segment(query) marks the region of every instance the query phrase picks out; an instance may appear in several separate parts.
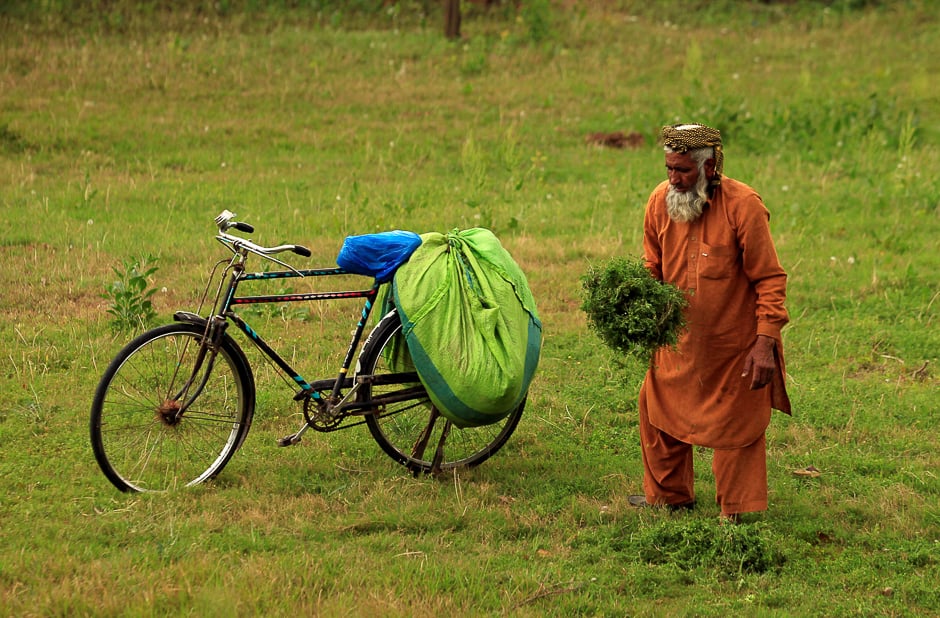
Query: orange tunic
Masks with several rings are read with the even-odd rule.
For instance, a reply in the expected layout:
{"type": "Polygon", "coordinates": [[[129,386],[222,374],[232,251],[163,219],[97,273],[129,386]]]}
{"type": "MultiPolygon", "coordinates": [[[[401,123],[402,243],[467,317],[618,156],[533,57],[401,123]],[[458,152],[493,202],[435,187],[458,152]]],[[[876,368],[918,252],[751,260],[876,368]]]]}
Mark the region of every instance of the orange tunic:
{"type": "Polygon", "coordinates": [[[669,182],[662,182],[649,197],[644,224],[644,255],[649,269],[656,278],[673,284],[686,292],[688,300],[687,327],[676,349],[662,348],[654,354],[640,396],[653,426],[686,443],[721,449],[745,447],[761,437],[768,426],[772,406],[789,414],[790,406],[784,385],[784,364],[780,329],[789,321],[785,306],[786,274],[780,263],[769,231],[769,213],[758,194],[747,185],[724,176],[700,218],[692,223],[677,223],[668,217],[665,200],[669,182]],[[759,334],[775,338],[778,370],[771,384],[759,390],[749,390],[751,376],[742,377],[745,361],[759,334]]]}

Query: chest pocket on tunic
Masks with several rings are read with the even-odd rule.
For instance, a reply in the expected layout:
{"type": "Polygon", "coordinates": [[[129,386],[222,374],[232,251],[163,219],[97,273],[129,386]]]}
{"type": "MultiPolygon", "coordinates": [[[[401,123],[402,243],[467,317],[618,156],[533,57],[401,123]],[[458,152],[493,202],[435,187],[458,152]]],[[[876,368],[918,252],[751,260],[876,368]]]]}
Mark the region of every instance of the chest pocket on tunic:
{"type": "Polygon", "coordinates": [[[713,246],[701,244],[698,258],[699,266],[699,276],[708,279],[725,279],[734,275],[738,271],[737,263],[739,255],[738,247],[731,245],[713,246]]]}

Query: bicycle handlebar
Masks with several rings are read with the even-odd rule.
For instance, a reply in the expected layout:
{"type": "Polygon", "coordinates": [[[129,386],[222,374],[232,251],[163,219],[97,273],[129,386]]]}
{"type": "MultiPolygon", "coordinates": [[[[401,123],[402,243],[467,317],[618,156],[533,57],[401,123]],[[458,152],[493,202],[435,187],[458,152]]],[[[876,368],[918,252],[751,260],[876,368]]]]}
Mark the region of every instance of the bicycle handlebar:
{"type": "Polygon", "coordinates": [[[254,233],[254,227],[249,224],[242,222],[233,222],[231,226],[240,231],[247,233],[254,233]]]}
{"type": "Polygon", "coordinates": [[[234,250],[244,250],[266,258],[288,267],[289,266],[270,256],[286,251],[290,251],[303,257],[309,257],[313,254],[309,249],[301,245],[282,245],[271,247],[264,247],[256,244],[249,240],[228,234],[226,230],[233,229],[247,233],[254,233],[254,227],[247,223],[234,221],[235,214],[227,210],[223,210],[215,219],[219,232],[217,239],[229,246],[234,250]]]}

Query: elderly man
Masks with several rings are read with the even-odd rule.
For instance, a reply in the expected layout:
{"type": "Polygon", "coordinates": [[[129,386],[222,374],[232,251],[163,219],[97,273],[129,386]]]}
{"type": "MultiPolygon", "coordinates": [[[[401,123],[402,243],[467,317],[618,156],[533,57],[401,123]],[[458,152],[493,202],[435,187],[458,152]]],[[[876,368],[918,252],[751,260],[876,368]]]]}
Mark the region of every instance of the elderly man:
{"type": "Polygon", "coordinates": [[[663,127],[662,134],[668,180],[658,185],[649,198],[644,220],[644,253],[648,268],[657,279],[674,284],[688,294],[687,327],[676,349],[660,349],[654,356],[639,395],[640,433],[644,467],[644,496],[629,496],[633,506],[661,505],[675,509],[693,507],[695,496],[693,486],[693,445],[714,449],[712,467],[722,517],[735,521],[741,513],[767,510],[767,485],[765,433],[773,407],[790,414],[790,404],[785,390],[781,330],[789,319],[785,308],[786,274],[779,262],[769,228],[769,213],[758,194],[747,185],[722,175],[723,155],[720,132],[698,123],[663,127]]]}

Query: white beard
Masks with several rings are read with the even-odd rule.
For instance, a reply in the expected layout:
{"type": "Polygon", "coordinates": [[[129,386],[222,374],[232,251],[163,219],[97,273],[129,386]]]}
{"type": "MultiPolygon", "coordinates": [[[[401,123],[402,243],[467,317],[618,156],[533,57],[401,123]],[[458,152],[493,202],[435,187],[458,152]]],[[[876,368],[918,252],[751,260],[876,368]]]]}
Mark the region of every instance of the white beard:
{"type": "Polygon", "coordinates": [[[708,199],[707,190],[708,180],[704,173],[700,173],[698,180],[692,190],[685,192],[680,192],[669,186],[666,197],[667,213],[673,221],[681,223],[693,222],[701,216],[704,206],[708,199]]]}

